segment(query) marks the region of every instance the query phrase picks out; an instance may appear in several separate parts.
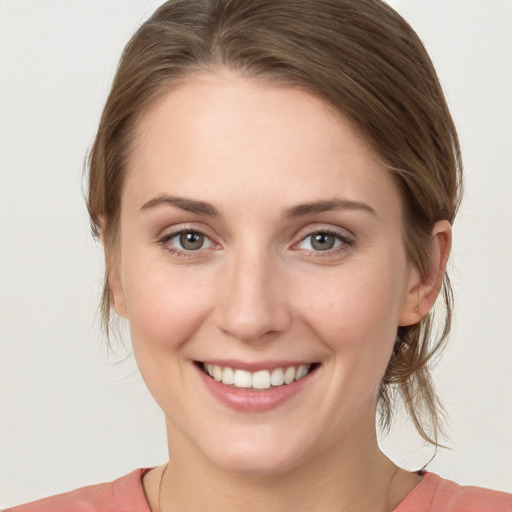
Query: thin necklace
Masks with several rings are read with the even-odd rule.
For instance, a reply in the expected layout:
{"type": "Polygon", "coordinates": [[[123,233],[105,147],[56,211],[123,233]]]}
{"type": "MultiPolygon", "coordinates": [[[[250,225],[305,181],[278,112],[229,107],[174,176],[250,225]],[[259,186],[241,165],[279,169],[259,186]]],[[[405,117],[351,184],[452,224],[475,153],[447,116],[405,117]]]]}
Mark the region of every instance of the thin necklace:
{"type": "Polygon", "coordinates": [[[158,505],[158,512],[162,512],[160,501],[161,500],[161,496],[162,484],[164,476],[169,464],[169,461],[165,466],[162,473],[159,484],[158,493],[158,501],[157,499],[158,505]]]}
{"type": "Polygon", "coordinates": [[[389,512],[390,508],[390,500],[391,486],[394,479],[399,470],[399,467],[397,466],[394,471],[390,479],[387,487],[386,498],[385,506],[384,507],[383,512],[389,512]]]}
{"type": "MultiPolygon", "coordinates": [[[[390,504],[390,495],[391,485],[395,476],[400,468],[397,467],[394,471],[391,477],[387,487],[386,500],[384,507],[383,512],[388,512],[390,504]]],[[[163,469],[159,484],[158,493],[158,498],[157,502],[158,506],[158,512],[162,512],[161,505],[161,497],[162,483],[169,464],[169,461],[163,469]]]]}

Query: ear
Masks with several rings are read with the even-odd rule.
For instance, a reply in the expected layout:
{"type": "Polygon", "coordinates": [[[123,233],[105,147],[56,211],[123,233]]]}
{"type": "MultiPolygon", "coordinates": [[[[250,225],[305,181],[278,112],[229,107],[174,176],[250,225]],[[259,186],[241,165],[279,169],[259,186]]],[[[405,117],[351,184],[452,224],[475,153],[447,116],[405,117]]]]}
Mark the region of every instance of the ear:
{"type": "Polygon", "coordinates": [[[106,223],[102,216],[99,227],[104,251],[106,273],[105,274],[107,282],[111,304],[118,315],[127,319],[127,314],[125,298],[122,282],[120,268],[120,261],[119,248],[115,246],[116,244],[108,240],[106,233],[106,223]]]}
{"type": "Polygon", "coordinates": [[[409,277],[405,296],[399,321],[399,326],[406,326],[416,324],[429,313],[432,308],[441,289],[447,263],[451,248],[452,236],[451,224],[446,220],[441,220],[436,223],[432,231],[430,247],[429,246],[430,256],[429,264],[426,274],[422,275],[417,269],[413,268],[409,277]]]}
{"type": "MultiPolygon", "coordinates": [[[[110,262],[106,261],[107,268],[107,280],[111,299],[114,309],[118,315],[124,318],[128,317],[126,305],[125,296],[120,273],[119,257],[114,256],[110,262]]],[[[106,260],[110,258],[106,253],[106,260]]]]}

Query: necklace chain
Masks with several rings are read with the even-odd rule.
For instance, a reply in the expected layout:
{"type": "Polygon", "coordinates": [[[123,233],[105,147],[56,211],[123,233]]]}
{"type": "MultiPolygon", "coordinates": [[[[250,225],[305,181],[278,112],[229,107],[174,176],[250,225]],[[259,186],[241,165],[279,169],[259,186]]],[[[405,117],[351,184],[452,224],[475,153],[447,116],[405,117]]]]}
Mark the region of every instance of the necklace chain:
{"type": "Polygon", "coordinates": [[[162,472],[160,479],[158,491],[158,498],[157,502],[158,506],[158,512],[162,512],[161,505],[161,498],[162,484],[164,477],[165,474],[169,464],[169,461],[165,466],[162,472]]]}

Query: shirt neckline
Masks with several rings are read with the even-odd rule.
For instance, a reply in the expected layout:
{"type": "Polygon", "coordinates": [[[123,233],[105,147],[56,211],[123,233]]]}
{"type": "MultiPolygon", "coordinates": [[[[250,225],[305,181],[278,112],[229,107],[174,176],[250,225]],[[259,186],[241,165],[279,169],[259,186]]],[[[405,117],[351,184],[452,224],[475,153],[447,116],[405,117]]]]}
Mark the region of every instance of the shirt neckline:
{"type": "MultiPolygon", "coordinates": [[[[120,507],[120,512],[133,512],[135,509],[138,512],[151,512],[147,499],[144,492],[142,481],[144,475],[154,468],[141,468],[115,481],[113,487],[113,493],[116,501],[120,507]]],[[[421,481],[417,484],[405,498],[394,508],[392,512],[405,512],[406,508],[411,500],[417,500],[418,498],[435,478],[435,474],[422,470],[414,472],[422,477],[421,481]]]]}

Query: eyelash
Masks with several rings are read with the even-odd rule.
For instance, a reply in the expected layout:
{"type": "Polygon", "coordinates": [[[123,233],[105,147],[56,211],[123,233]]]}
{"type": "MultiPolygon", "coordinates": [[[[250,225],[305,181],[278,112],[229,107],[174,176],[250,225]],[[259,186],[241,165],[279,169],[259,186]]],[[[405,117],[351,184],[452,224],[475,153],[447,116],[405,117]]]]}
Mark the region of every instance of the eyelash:
{"type": "Polygon", "coordinates": [[[157,240],[158,243],[163,246],[165,250],[171,254],[176,256],[185,258],[194,256],[194,253],[199,253],[203,248],[196,250],[189,250],[181,249],[169,244],[172,239],[184,234],[193,234],[203,236],[207,240],[213,245],[216,245],[207,234],[203,231],[199,229],[195,228],[189,228],[185,227],[178,230],[164,235],[157,240]]]}
{"type": "Polygon", "coordinates": [[[355,239],[334,230],[326,229],[314,229],[304,235],[293,247],[296,247],[308,239],[316,235],[325,235],[334,237],[337,242],[340,242],[338,246],[323,251],[319,250],[308,250],[314,258],[331,257],[336,256],[345,251],[355,246],[355,239]]]}
{"type": "MultiPolygon", "coordinates": [[[[323,250],[314,250],[306,249],[314,257],[332,257],[346,250],[355,246],[355,240],[334,230],[324,229],[315,229],[304,235],[300,240],[291,247],[294,248],[301,244],[308,239],[316,235],[322,235],[331,236],[335,238],[339,245],[329,249],[323,250]]],[[[201,248],[196,250],[190,250],[180,249],[173,245],[168,244],[172,239],[184,234],[194,234],[202,236],[213,245],[216,245],[205,232],[196,228],[185,228],[166,234],[156,240],[169,253],[176,256],[185,258],[194,256],[194,253],[198,253],[205,249],[201,248]]],[[[301,250],[299,248],[294,250],[301,250]]]]}

